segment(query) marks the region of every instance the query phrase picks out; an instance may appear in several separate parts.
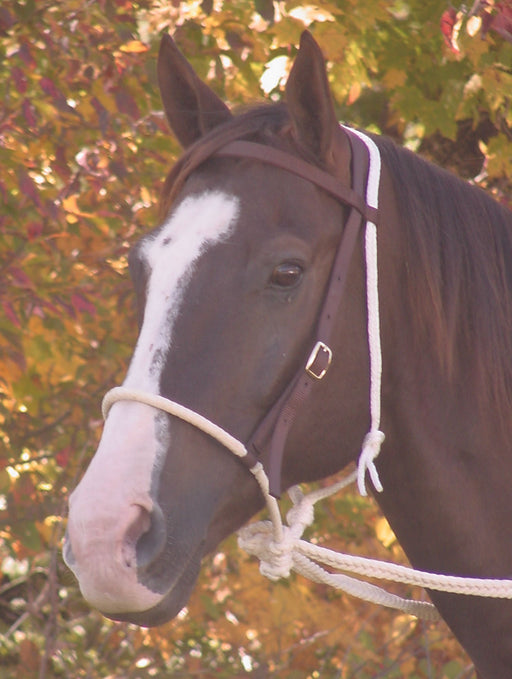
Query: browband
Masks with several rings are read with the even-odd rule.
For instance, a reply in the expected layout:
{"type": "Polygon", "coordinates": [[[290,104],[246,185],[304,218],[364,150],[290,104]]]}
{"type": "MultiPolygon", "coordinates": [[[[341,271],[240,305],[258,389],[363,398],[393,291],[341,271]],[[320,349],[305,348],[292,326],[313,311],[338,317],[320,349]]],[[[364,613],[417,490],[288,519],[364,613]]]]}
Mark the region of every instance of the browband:
{"type": "Polygon", "coordinates": [[[237,140],[227,144],[216,151],[214,155],[224,157],[248,158],[261,161],[292,173],[320,187],[344,204],[354,208],[368,221],[377,224],[378,210],[368,205],[363,194],[349,187],[342,185],[335,177],[315,166],[291,154],[260,143],[241,140],[237,140]]]}

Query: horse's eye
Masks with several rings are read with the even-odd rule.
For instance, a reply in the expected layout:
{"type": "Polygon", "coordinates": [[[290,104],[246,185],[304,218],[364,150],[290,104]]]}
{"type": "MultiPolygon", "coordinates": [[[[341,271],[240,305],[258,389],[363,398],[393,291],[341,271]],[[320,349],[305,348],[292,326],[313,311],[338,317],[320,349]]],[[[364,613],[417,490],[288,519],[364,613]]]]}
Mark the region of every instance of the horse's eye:
{"type": "Polygon", "coordinates": [[[299,264],[291,262],[284,262],[275,267],[272,273],[270,280],[271,286],[282,289],[284,288],[289,289],[294,287],[300,282],[303,273],[303,269],[299,264]]]}

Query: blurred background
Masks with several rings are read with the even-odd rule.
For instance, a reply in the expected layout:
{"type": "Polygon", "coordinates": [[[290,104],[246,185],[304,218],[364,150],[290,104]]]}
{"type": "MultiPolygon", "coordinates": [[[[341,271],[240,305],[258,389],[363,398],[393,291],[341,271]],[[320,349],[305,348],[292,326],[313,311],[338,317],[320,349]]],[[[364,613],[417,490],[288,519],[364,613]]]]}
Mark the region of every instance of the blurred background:
{"type": "MultiPolygon", "coordinates": [[[[136,336],[135,308],[125,259],[131,244],[156,224],[161,183],[180,151],[162,114],[156,82],[156,57],[161,33],[169,30],[197,72],[234,108],[266,97],[278,101],[302,31],[308,26],[324,51],[340,120],[387,135],[472,182],[510,206],[512,170],[512,2],[497,2],[455,7],[438,0],[319,0],[312,4],[283,0],[192,0],[188,2],[165,0],[13,0],[0,3],[0,676],[4,679],[146,679],[150,677],[280,677],[284,679],[349,678],[475,679],[472,665],[443,624],[431,625],[354,600],[297,577],[275,584],[259,575],[257,564],[239,551],[232,537],[205,563],[199,584],[187,608],[172,622],[153,631],[107,621],[87,607],[61,557],[67,499],[93,453],[101,431],[100,401],[105,391],[121,382],[136,336]]],[[[334,548],[395,561],[405,561],[393,535],[372,501],[349,491],[325,503],[318,513],[312,539],[334,548]]]]}

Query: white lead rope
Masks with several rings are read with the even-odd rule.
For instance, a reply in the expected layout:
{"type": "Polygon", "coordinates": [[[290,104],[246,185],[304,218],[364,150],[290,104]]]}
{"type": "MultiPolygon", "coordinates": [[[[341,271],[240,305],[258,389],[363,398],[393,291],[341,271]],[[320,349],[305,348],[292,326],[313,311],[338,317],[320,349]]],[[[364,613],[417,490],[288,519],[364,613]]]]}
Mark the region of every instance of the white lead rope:
{"type": "MultiPolygon", "coordinates": [[[[439,591],[486,597],[512,599],[512,580],[469,578],[433,574],[386,562],[339,553],[310,543],[302,539],[303,531],[314,522],[314,504],[337,492],[357,479],[357,471],[330,487],[320,489],[304,495],[298,486],[291,488],[289,492],[293,505],[287,514],[287,525],[283,525],[277,500],[268,493],[269,485],[268,478],[261,463],[257,462],[250,470],[257,480],[269,510],[270,520],[250,524],[239,531],[239,545],[250,554],[259,558],[261,573],[274,580],[288,576],[294,571],[316,582],[327,584],[364,600],[397,609],[420,618],[432,621],[438,619],[439,615],[433,605],[427,602],[404,599],[373,585],[347,575],[346,573],[407,584],[439,591]],[[318,564],[344,571],[341,573],[331,573],[318,564]]],[[[102,415],[106,418],[111,407],[118,401],[136,401],[166,412],[187,422],[209,435],[238,457],[244,457],[247,453],[244,444],[217,425],[194,411],[164,397],[122,387],[116,387],[105,395],[102,405],[102,415]]]]}
{"type": "MultiPolygon", "coordinates": [[[[366,472],[368,471],[375,490],[380,494],[383,490],[375,462],[385,437],[380,428],[380,404],[382,369],[382,353],[380,341],[379,292],[379,282],[377,258],[377,227],[372,221],[366,221],[365,238],[366,276],[366,304],[368,315],[368,349],[370,356],[370,430],[364,439],[357,469],[357,485],[360,494],[364,496],[368,495],[366,488],[366,472]]],[[[379,209],[379,194],[381,163],[380,152],[374,141],[364,133],[357,130],[352,130],[366,145],[370,158],[366,191],[366,203],[375,209],[379,209]]]]}
{"type": "MultiPolygon", "coordinates": [[[[378,288],[377,231],[376,224],[368,220],[365,229],[366,286],[367,296],[367,325],[370,366],[370,430],[364,439],[358,465],[357,485],[361,496],[367,496],[366,481],[366,472],[369,473],[373,486],[377,492],[382,492],[383,488],[374,462],[378,455],[385,436],[380,430],[382,357],[380,335],[379,299],[378,288]]],[[[351,129],[365,144],[369,153],[369,165],[366,200],[367,205],[378,210],[378,203],[381,169],[381,156],[378,148],[371,138],[359,131],[351,129]]]]}

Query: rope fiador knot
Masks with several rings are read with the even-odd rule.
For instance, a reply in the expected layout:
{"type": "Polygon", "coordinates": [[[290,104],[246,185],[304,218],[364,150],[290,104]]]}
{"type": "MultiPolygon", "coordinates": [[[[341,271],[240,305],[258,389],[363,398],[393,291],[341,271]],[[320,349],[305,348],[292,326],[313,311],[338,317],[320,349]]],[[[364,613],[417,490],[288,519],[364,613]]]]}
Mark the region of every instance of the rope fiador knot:
{"type": "Polygon", "coordinates": [[[274,581],[283,578],[288,578],[295,567],[294,558],[300,551],[299,544],[305,529],[313,523],[315,498],[309,495],[305,496],[299,487],[295,486],[288,491],[293,504],[287,513],[286,517],[288,525],[281,525],[280,531],[276,534],[275,525],[268,521],[259,522],[243,528],[239,531],[238,545],[252,556],[259,558],[261,574],[274,581]]]}
{"type": "Polygon", "coordinates": [[[282,536],[280,540],[275,540],[273,536],[273,527],[270,521],[262,521],[248,526],[240,530],[238,534],[238,546],[261,562],[259,568],[261,574],[273,581],[289,577],[293,568],[293,556],[297,539],[290,528],[286,526],[282,526],[282,536]]]}
{"type": "Polygon", "coordinates": [[[294,544],[296,541],[289,527],[283,526],[283,539],[279,542],[272,540],[267,543],[265,551],[260,560],[260,570],[261,574],[274,581],[283,578],[288,578],[293,568],[293,564],[294,544]]]}

